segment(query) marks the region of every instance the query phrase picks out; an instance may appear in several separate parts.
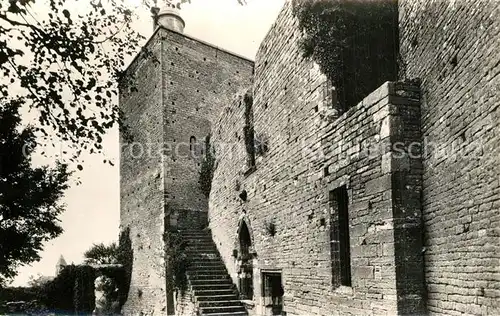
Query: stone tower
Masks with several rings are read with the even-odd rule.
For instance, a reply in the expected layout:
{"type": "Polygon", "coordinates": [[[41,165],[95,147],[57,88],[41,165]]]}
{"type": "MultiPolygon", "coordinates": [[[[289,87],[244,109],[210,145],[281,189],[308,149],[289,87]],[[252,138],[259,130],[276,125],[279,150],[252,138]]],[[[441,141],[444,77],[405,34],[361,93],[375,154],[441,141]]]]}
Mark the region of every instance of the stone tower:
{"type": "Polygon", "coordinates": [[[67,264],[63,256],[64,255],[61,255],[56,265],[56,271],[55,276],[58,276],[60,273],[64,268],[67,264]]]}
{"type": "Polygon", "coordinates": [[[163,8],[153,12],[157,24],[154,32],[141,53],[133,60],[120,84],[120,108],[124,112],[131,139],[121,138],[121,230],[129,228],[134,258],[131,285],[127,302],[124,307],[124,312],[163,314],[172,313],[174,306],[173,294],[166,290],[166,272],[164,258],[164,233],[168,230],[201,228],[207,225],[208,202],[199,185],[199,171],[202,158],[195,149],[202,144],[211,131],[212,123],[230,102],[232,96],[250,86],[253,69],[253,62],[187,35],[183,34],[184,22],[173,8],[163,8]]]}

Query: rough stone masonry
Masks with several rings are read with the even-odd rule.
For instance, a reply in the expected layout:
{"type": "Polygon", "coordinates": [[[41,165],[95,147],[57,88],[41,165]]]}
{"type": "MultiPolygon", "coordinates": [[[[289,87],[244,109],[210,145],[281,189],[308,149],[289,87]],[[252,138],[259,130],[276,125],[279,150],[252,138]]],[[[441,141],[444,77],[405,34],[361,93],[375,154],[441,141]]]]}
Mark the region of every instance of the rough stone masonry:
{"type": "Polygon", "coordinates": [[[312,61],[303,58],[297,44],[301,34],[287,2],[260,47],[255,63],[183,34],[160,27],[128,69],[126,79],[121,83],[120,106],[126,112],[133,142],[122,141],[121,172],[121,228],[130,227],[134,253],[132,282],[124,313],[129,314],[183,314],[179,306],[193,314],[197,307],[189,292],[186,300],[166,289],[167,275],[163,258],[165,230],[202,229],[208,224],[219,252],[240,294],[244,294],[242,265],[251,266],[251,292],[245,303],[249,315],[269,315],[278,304],[286,315],[406,315],[425,314],[448,315],[500,315],[500,63],[500,2],[493,0],[471,1],[399,1],[400,54],[404,64],[401,82],[386,82],[341,116],[333,109],[329,82],[312,61]],[[198,184],[201,156],[189,157],[191,139],[201,142],[210,134],[217,162],[209,200],[202,193],[198,184]],[[282,292],[278,301],[269,298],[272,276],[279,276],[282,292]],[[248,146],[249,123],[256,141],[266,144],[254,152],[248,146]],[[140,148],[150,148],[156,155],[139,154],[140,148]],[[241,241],[247,230],[250,241],[241,241]]]}

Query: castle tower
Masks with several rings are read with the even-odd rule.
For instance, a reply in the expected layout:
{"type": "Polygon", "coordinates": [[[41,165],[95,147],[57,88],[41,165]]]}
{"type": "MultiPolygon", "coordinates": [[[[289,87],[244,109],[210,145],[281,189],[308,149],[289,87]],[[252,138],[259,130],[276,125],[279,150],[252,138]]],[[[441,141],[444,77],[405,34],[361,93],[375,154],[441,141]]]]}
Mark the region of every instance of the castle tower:
{"type": "Polygon", "coordinates": [[[121,230],[129,227],[134,259],[130,291],[123,312],[163,314],[172,314],[174,306],[173,293],[168,289],[165,262],[165,232],[172,230],[199,229],[207,225],[208,200],[199,183],[199,175],[202,159],[199,149],[211,131],[212,124],[237,92],[248,89],[251,84],[253,62],[244,58],[182,33],[185,25],[178,12],[172,8],[164,8],[153,12],[157,12],[157,27],[142,52],[133,60],[120,84],[120,108],[124,112],[132,140],[126,140],[122,134],[120,167],[121,179],[121,230]]]}
{"type": "Polygon", "coordinates": [[[167,29],[179,32],[179,33],[183,33],[185,25],[185,23],[180,14],[179,10],[175,6],[171,5],[169,6],[165,6],[159,10],[157,17],[157,21],[158,25],[167,29]]]}
{"type": "Polygon", "coordinates": [[[61,255],[56,265],[56,271],[55,276],[57,277],[67,264],[67,263],[64,258],[63,255],[61,255]]]}

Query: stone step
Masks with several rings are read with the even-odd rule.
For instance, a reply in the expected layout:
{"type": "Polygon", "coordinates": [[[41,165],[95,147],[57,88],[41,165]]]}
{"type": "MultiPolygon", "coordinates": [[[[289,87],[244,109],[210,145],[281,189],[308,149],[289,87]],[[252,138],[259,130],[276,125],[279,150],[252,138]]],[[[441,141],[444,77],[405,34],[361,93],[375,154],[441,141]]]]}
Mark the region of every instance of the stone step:
{"type": "Polygon", "coordinates": [[[217,268],[217,270],[204,268],[202,269],[196,269],[192,268],[187,270],[187,274],[189,278],[193,280],[198,280],[197,276],[200,275],[212,275],[212,279],[216,279],[218,278],[214,276],[227,275],[229,275],[228,274],[227,270],[221,268],[217,268]]]}
{"type": "Polygon", "coordinates": [[[219,274],[188,274],[188,278],[191,280],[207,280],[205,279],[216,280],[214,279],[223,280],[230,279],[230,276],[226,273],[223,273],[219,274]]]}
{"type": "Polygon", "coordinates": [[[193,263],[200,264],[198,263],[213,262],[224,262],[219,258],[210,258],[206,257],[208,258],[191,258],[190,262],[193,263]]]}
{"type": "Polygon", "coordinates": [[[190,284],[194,286],[201,285],[228,285],[226,284],[232,285],[232,281],[228,279],[200,279],[196,280],[191,280],[190,284]]]}
{"type": "Polygon", "coordinates": [[[235,299],[233,300],[227,300],[209,301],[205,301],[199,302],[199,307],[201,308],[214,307],[233,306],[243,306],[241,302],[239,300],[235,299]]]}
{"type": "Polygon", "coordinates": [[[236,286],[232,282],[224,263],[219,253],[216,245],[212,240],[211,232],[207,230],[206,231],[194,230],[181,231],[181,236],[185,240],[187,245],[185,251],[190,261],[190,265],[187,268],[187,276],[199,309],[201,315],[220,316],[239,316],[248,315],[243,304],[239,301],[239,297],[236,286]]]}
{"type": "Polygon", "coordinates": [[[216,245],[208,239],[206,240],[186,240],[186,245],[188,248],[197,247],[207,247],[216,248],[216,245]]]}
{"type": "Polygon", "coordinates": [[[246,311],[242,312],[238,312],[220,313],[204,313],[200,315],[211,316],[246,316],[248,315],[246,311]]]}
{"type": "Polygon", "coordinates": [[[192,263],[191,262],[187,268],[188,272],[190,270],[208,270],[212,269],[215,270],[219,270],[226,271],[225,265],[223,263],[219,262],[218,263],[214,262],[215,263],[209,262],[207,262],[203,263],[196,264],[192,263]]]}
{"type": "Polygon", "coordinates": [[[201,271],[208,271],[210,270],[219,271],[220,274],[228,274],[228,273],[224,265],[211,266],[209,265],[202,265],[198,266],[189,266],[187,270],[189,272],[198,272],[199,275],[204,273],[199,273],[201,271]]]}
{"type": "Polygon", "coordinates": [[[213,243],[213,240],[211,235],[205,235],[199,234],[197,235],[181,235],[181,238],[185,240],[195,240],[206,241],[204,242],[209,241],[213,243]]]}
{"type": "Polygon", "coordinates": [[[209,274],[214,275],[227,274],[227,271],[224,269],[219,268],[215,269],[199,268],[192,268],[188,267],[187,272],[188,275],[205,275],[209,274]]]}
{"type": "Polygon", "coordinates": [[[187,243],[187,248],[196,248],[211,247],[217,249],[215,244],[211,243],[213,242],[208,242],[202,241],[204,242],[191,242],[187,243]]]}
{"type": "Polygon", "coordinates": [[[212,248],[186,248],[185,251],[189,256],[189,254],[193,255],[208,254],[213,255],[218,257],[219,254],[217,249],[214,247],[212,248]]]}
{"type": "Polygon", "coordinates": [[[205,238],[212,238],[212,235],[209,233],[201,233],[191,232],[187,233],[181,233],[180,236],[187,239],[192,238],[200,238],[198,237],[205,238]]]}
{"type": "Polygon", "coordinates": [[[201,271],[208,271],[206,272],[213,270],[220,272],[215,274],[228,274],[228,273],[224,266],[222,265],[219,266],[197,266],[188,268],[188,272],[193,274],[206,274],[201,271]]]}
{"type": "Polygon", "coordinates": [[[243,305],[231,305],[229,306],[217,306],[200,308],[201,314],[204,315],[212,313],[229,313],[240,312],[244,312],[246,311],[243,305]]]}
{"type": "Polygon", "coordinates": [[[198,291],[209,290],[215,290],[234,289],[234,285],[231,283],[213,283],[211,284],[193,284],[192,287],[195,291],[198,290],[198,291]]]}
{"type": "Polygon", "coordinates": [[[198,254],[203,253],[207,253],[211,254],[218,255],[218,250],[217,250],[214,245],[213,247],[206,247],[186,248],[185,251],[188,255],[191,254],[195,255],[198,254]]]}
{"type": "Polygon", "coordinates": [[[198,267],[196,268],[205,267],[224,267],[225,270],[225,265],[220,261],[215,261],[197,262],[192,262],[192,260],[189,264],[189,267],[198,267]]]}
{"type": "Polygon", "coordinates": [[[212,302],[217,301],[236,300],[238,299],[238,295],[234,293],[233,294],[217,295],[210,295],[200,296],[196,296],[196,300],[199,302],[211,301],[212,302]]]}
{"type": "Polygon", "coordinates": [[[200,236],[196,237],[182,237],[182,240],[186,241],[186,243],[190,244],[205,243],[209,243],[213,244],[212,238],[209,236],[206,237],[200,236]]]}
{"type": "Polygon", "coordinates": [[[215,247],[216,245],[212,243],[210,238],[206,238],[208,239],[196,239],[198,240],[192,239],[182,239],[185,241],[185,245],[188,247],[204,246],[208,246],[215,247]]]}
{"type": "Polygon", "coordinates": [[[217,260],[222,261],[222,259],[217,255],[204,254],[202,255],[197,255],[191,254],[193,255],[188,255],[188,258],[192,261],[190,262],[201,260],[217,260]]]}
{"type": "Polygon", "coordinates": [[[221,266],[225,268],[225,266],[222,261],[217,261],[213,260],[215,261],[208,261],[202,262],[204,261],[198,262],[200,261],[196,262],[191,261],[189,265],[193,267],[203,267],[201,266],[210,267],[216,267],[221,266]]]}
{"type": "Polygon", "coordinates": [[[218,252],[219,251],[198,251],[197,252],[193,251],[186,251],[187,254],[191,256],[192,260],[202,259],[200,260],[209,259],[221,259],[221,258],[218,252]]]}
{"type": "Polygon", "coordinates": [[[189,257],[190,255],[193,259],[206,259],[204,258],[213,259],[220,259],[219,253],[215,250],[209,250],[203,249],[205,250],[195,250],[197,251],[191,250],[186,250],[185,252],[189,257]]]}
{"type": "Polygon", "coordinates": [[[197,297],[209,296],[228,295],[237,295],[234,288],[229,288],[231,289],[194,289],[194,295],[197,297]]]}
{"type": "Polygon", "coordinates": [[[207,268],[224,268],[225,271],[225,265],[221,262],[217,262],[213,261],[215,262],[201,262],[193,263],[195,262],[190,262],[188,268],[189,269],[190,267],[194,269],[207,268]]]}
{"type": "Polygon", "coordinates": [[[182,229],[184,230],[180,230],[181,235],[182,234],[195,233],[200,233],[211,234],[211,230],[209,229],[182,229]]]}

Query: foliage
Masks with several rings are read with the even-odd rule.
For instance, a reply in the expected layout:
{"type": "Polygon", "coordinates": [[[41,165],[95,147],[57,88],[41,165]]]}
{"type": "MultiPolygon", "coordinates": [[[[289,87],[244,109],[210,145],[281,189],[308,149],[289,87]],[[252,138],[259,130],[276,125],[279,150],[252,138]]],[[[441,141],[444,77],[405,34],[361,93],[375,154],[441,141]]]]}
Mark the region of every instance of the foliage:
{"type": "Polygon", "coordinates": [[[70,0],[52,0],[42,3],[31,0],[13,0],[0,3],[0,71],[5,78],[10,78],[10,82],[0,84],[0,95],[7,99],[20,98],[20,101],[37,110],[41,133],[45,141],[54,130],[62,140],[68,140],[75,146],[77,156],[84,149],[88,149],[92,152],[102,150],[102,134],[120,120],[120,112],[115,100],[117,95],[116,82],[120,76],[126,56],[134,53],[143,37],[131,28],[133,14],[124,1],[108,0],[91,1],[87,4],[74,3],[70,0]],[[41,11],[47,11],[47,15],[37,14],[41,11]],[[17,87],[23,91],[18,93],[13,87],[17,87]]]}
{"type": "Polygon", "coordinates": [[[76,266],[75,276],[74,291],[73,299],[74,305],[74,309],[77,314],[81,314],[86,315],[91,314],[95,307],[95,291],[94,287],[95,273],[94,269],[88,265],[76,266]]]}
{"type": "Polygon", "coordinates": [[[261,133],[255,136],[255,154],[259,156],[262,156],[269,151],[269,140],[267,136],[265,134],[261,133]]]}
{"type": "Polygon", "coordinates": [[[180,292],[182,296],[185,292],[188,286],[186,271],[190,264],[190,261],[185,250],[188,244],[177,231],[169,231],[164,234],[164,239],[167,246],[166,253],[167,269],[172,272],[173,284],[170,280],[166,280],[168,285],[173,291],[173,287],[180,292]]]}
{"type": "Polygon", "coordinates": [[[102,243],[99,244],[95,244],[88,250],[84,254],[84,262],[87,264],[97,264],[95,265],[104,264],[118,264],[118,247],[116,243],[112,243],[108,245],[105,245],[102,243]]]}
{"type": "Polygon", "coordinates": [[[119,283],[120,284],[124,283],[125,277],[125,270],[120,267],[107,267],[99,269],[103,277],[96,290],[102,291],[104,295],[105,305],[100,307],[104,308],[100,312],[104,314],[119,314],[121,307],[119,303],[121,295],[119,283]]]}
{"type": "Polygon", "coordinates": [[[255,142],[254,137],[253,114],[253,98],[250,93],[246,93],[244,97],[245,113],[244,112],[245,123],[243,132],[244,132],[245,147],[248,155],[247,163],[249,167],[255,166],[255,142]]]}
{"type": "Polygon", "coordinates": [[[265,221],[264,226],[265,224],[265,228],[266,234],[272,237],[274,237],[277,232],[276,224],[275,224],[274,220],[270,221],[265,221]]]}
{"type": "Polygon", "coordinates": [[[299,27],[303,32],[303,37],[299,43],[304,57],[311,58],[318,64],[321,70],[333,84],[337,93],[336,107],[341,113],[356,104],[385,81],[390,80],[395,80],[397,76],[398,34],[398,23],[397,0],[375,0],[371,1],[353,0],[313,0],[309,1],[293,0],[293,13],[298,19],[299,27]]]}
{"type": "MultiPolygon", "coordinates": [[[[120,124],[127,137],[127,130],[122,115],[116,102],[117,96],[117,83],[123,75],[122,71],[127,57],[136,53],[140,44],[144,37],[132,29],[131,24],[135,15],[126,1],[112,0],[92,0],[88,1],[66,0],[10,0],[0,3],[0,72],[4,78],[0,83],[0,95],[6,99],[21,98],[21,101],[37,112],[40,125],[39,130],[43,135],[43,143],[47,142],[54,131],[63,140],[68,140],[75,150],[72,160],[76,159],[83,151],[102,152],[102,135],[116,123],[120,124]]],[[[159,5],[172,5],[178,7],[191,0],[162,0],[159,5]]],[[[151,9],[156,0],[142,0],[142,5],[151,9]]],[[[237,0],[242,6],[246,0],[237,0]]]]}
{"type": "MultiPolygon", "coordinates": [[[[125,274],[125,270],[121,267],[116,267],[111,266],[107,267],[100,267],[99,271],[104,276],[99,284],[98,290],[103,292],[104,300],[99,302],[105,306],[99,306],[104,309],[99,312],[103,313],[115,314],[120,312],[119,302],[121,297],[121,291],[125,291],[128,292],[128,288],[126,285],[130,277],[125,274]]],[[[115,242],[108,245],[101,244],[95,244],[88,250],[84,254],[86,264],[104,265],[107,264],[118,264],[120,260],[125,261],[126,254],[123,245],[124,240],[122,235],[122,249],[115,242]]]]}
{"type": "Polygon", "coordinates": [[[77,267],[74,265],[69,265],[64,267],[56,278],[41,287],[40,292],[40,299],[42,302],[50,311],[58,313],[74,313],[74,293],[77,267]]]}
{"type": "Polygon", "coordinates": [[[36,277],[32,276],[31,276],[29,281],[28,282],[29,287],[33,288],[37,288],[42,286],[51,281],[52,279],[52,277],[48,276],[44,276],[40,274],[39,273],[36,277]]]}
{"type": "Polygon", "coordinates": [[[38,289],[38,300],[50,311],[57,314],[69,314],[80,313],[87,314],[91,313],[94,308],[95,303],[94,288],[94,282],[95,272],[92,267],[85,265],[67,265],[61,271],[52,281],[42,284],[38,289]]]}
{"type": "Polygon", "coordinates": [[[244,191],[240,192],[239,196],[242,201],[246,202],[248,197],[248,194],[246,190],[242,190],[244,191]]]}
{"type": "Polygon", "coordinates": [[[26,288],[5,288],[0,291],[0,302],[13,301],[25,301],[26,303],[22,308],[22,313],[39,314],[45,315],[53,313],[60,314],[72,314],[77,313],[90,314],[94,308],[95,301],[94,290],[94,279],[95,273],[92,267],[84,265],[79,266],[71,265],[64,267],[55,279],[49,281],[39,278],[40,282],[34,280],[33,286],[26,288]]]}
{"type": "Polygon", "coordinates": [[[37,147],[32,127],[21,129],[21,120],[19,114],[21,103],[12,101],[0,104],[0,283],[17,275],[16,269],[19,265],[31,263],[40,259],[39,253],[43,248],[43,243],[58,236],[63,232],[58,222],[58,216],[63,212],[64,208],[59,202],[68,186],[69,173],[65,164],[57,163],[55,168],[50,168],[46,166],[35,168],[31,166],[31,156],[37,147]]]}
{"type": "Polygon", "coordinates": [[[122,265],[123,269],[123,273],[122,277],[116,278],[117,286],[119,290],[119,303],[120,309],[125,303],[128,297],[130,286],[132,272],[133,262],[133,255],[132,242],[130,236],[130,228],[127,227],[121,232],[119,237],[118,248],[117,261],[122,265]]]}
{"type": "Polygon", "coordinates": [[[210,143],[210,134],[206,138],[205,143],[206,147],[205,152],[205,156],[201,164],[199,176],[199,181],[201,189],[205,196],[208,198],[210,194],[214,173],[216,168],[216,164],[215,151],[210,143]]]}
{"type": "Polygon", "coordinates": [[[3,303],[15,301],[23,301],[28,302],[36,299],[38,294],[37,289],[33,287],[6,287],[4,288],[0,288],[0,305],[3,303]]]}

